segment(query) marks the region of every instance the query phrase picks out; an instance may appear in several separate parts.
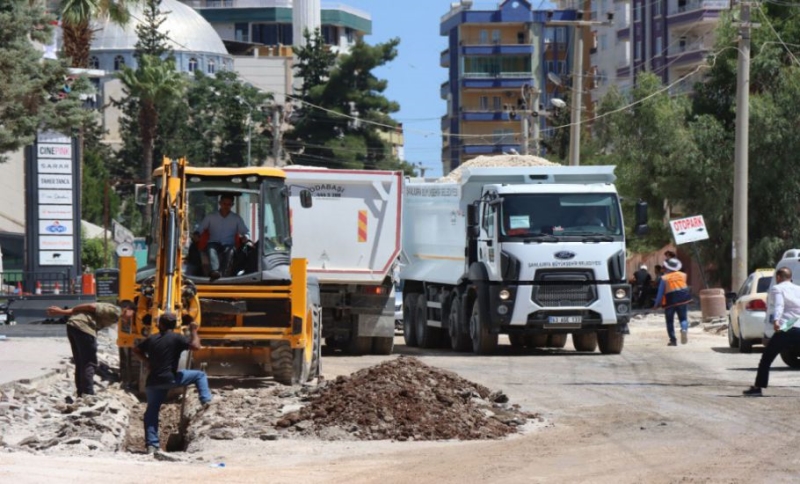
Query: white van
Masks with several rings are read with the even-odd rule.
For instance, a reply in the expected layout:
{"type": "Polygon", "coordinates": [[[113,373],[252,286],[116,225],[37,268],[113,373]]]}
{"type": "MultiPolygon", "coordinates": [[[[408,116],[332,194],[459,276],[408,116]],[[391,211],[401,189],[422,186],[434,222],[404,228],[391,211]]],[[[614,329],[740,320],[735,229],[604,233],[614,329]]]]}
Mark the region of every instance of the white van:
{"type": "MultiPolygon", "coordinates": [[[[776,271],[781,268],[786,267],[790,269],[792,273],[792,282],[797,285],[800,285],[800,249],[788,249],[776,266],[776,271]]],[[[800,346],[787,351],[781,352],[781,359],[789,366],[793,368],[800,368],[800,346]]],[[[767,310],[765,320],[765,339],[771,338],[774,333],[774,329],[769,319],[774,310],[774,302],[768,294],[767,301],[767,310]]],[[[773,276],[769,287],[770,291],[775,283],[775,275],[773,276]]]]}

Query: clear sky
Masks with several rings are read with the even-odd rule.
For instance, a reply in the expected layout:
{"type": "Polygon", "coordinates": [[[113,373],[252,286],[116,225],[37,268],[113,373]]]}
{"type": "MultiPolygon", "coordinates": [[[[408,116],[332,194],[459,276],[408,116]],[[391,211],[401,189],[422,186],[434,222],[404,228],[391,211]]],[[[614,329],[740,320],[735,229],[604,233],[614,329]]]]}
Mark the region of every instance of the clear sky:
{"type": "Polygon", "coordinates": [[[447,46],[446,37],[438,35],[440,18],[449,11],[451,0],[336,0],[341,3],[366,11],[372,16],[372,34],[365,38],[366,42],[372,45],[397,37],[401,39],[397,58],[391,63],[375,72],[378,77],[388,80],[387,98],[400,104],[401,110],[393,117],[404,125],[406,162],[421,163],[426,169],[426,176],[441,176],[441,117],[445,114],[446,104],[440,97],[440,85],[447,80],[447,70],[439,65],[440,54],[447,46]]]}

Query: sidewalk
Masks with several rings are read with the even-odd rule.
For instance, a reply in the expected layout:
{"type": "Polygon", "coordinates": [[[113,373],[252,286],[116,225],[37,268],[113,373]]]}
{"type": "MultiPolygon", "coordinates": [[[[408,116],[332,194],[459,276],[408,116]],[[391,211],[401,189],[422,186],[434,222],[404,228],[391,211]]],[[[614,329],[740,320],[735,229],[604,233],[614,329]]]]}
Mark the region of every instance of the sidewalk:
{"type": "Polygon", "coordinates": [[[62,360],[71,357],[71,351],[67,337],[51,338],[36,338],[7,336],[5,339],[0,335],[0,385],[23,379],[34,379],[46,376],[55,370],[63,367],[62,360]]]}

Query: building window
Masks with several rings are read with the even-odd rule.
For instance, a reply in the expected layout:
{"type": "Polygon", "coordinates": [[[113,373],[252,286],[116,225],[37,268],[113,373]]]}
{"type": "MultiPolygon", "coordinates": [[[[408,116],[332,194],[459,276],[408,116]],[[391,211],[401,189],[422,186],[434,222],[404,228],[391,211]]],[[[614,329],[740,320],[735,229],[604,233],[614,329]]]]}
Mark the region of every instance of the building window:
{"type": "Polygon", "coordinates": [[[641,15],[642,5],[636,3],[632,6],[634,10],[634,21],[640,21],[641,19],[641,15]]]}
{"type": "Polygon", "coordinates": [[[91,56],[89,60],[89,67],[93,69],[99,69],[99,58],[95,56],[91,56]]]}
{"type": "Polygon", "coordinates": [[[123,56],[119,55],[116,55],[114,59],[114,70],[117,71],[122,70],[122,69],[125,65],[125,60],[123,56]]]}
{"type": "Polygon", "coordinates": [[[604,51],[608,49],[608,35],[606,34],[601,34],[599,37],[599,49],[600,51],[604,51]]]}
{"type": "Polygon", "coordinates": [[[493,132],[493,140],[494,144],[511,144],[514,140],[514,130],[508,129],[494,129],[493,132]]]}
{"type": "Polygon", "coordinates": [[[188,67],[188,71],[191,72],[195,72],[197,68],[198,64],[197,59],[195,58],[190,58],[189,60],[188,67]]]}
{"type": "Polygon", "coordinates": [[[660,37],[656,37],[655,42],[655,49],[654,56],[660,56],[663,54],[662,49],[663,51],[663,46],[662,37],[658,36],[660,37]]]}
{"type": "Polygon", "coordinates": [[[563,43],[565,42],[566,34],[566,29],[564,28],[555,28],[555,39],[557,43],[563,43]]]}
{"type": "Polygon", "coordinates": [[[207,64],[207,73],[209,74],[213,74],[216,72],[216,68],[214,60],[209,60],[207,64]]]}
{"type": "Polygon", "coordinates": [[[234,23],[235,35],[235,40],[241,42],[249,42],[249,23],[234,23]]]}
{"type": "Polygon", "coordinates": [[[497,44],[501,43],[501,33],[499,29],[493,29],[492,32],[492,43],[497,44]]]}
{"type": "Polygon", "coordinates": [[[500,96],[493,96],[492,100],[493,102],[493,110],[496,111],[501,111],[502,109],[502,100],[500,96]]]}
{"type": "Polygon", "coordinates": [[[321,31],[324,41],[326,45],[339,45],[338,32],[338,27],[331,25],[322,25],[321,31]]]}
{"type": "Polygon", "coordinates": [[[488,109],[488,96],[480,96],[479,101],[479,110],[482,111],[487,111],[488,109]]]}
{"type": "Polygon", "coordinates": [[[293,29],[292,24],[252,24],[252,42],[259,43],[270,46],[283,45],[293,45],[293,29]]]}
{"type": "Polygon", "coordinates": [[[348,43],[354,43],[355,41],[355,30],[351,28],[347,27],[345,29],[345,35],[348,43]]]}
{"type": "Polygon", "coordinates": [[[642,42],[640,41],[636,41],[635,46],[634,59],[636,60],[640,60],[641,58],[641,52],[642,42]]]}
{"type": "Polygon", "coordinates": [[[488,42],[488,33],[486,30],[482,29],[479,32],[479,44],[487,44],[488,42]]]}

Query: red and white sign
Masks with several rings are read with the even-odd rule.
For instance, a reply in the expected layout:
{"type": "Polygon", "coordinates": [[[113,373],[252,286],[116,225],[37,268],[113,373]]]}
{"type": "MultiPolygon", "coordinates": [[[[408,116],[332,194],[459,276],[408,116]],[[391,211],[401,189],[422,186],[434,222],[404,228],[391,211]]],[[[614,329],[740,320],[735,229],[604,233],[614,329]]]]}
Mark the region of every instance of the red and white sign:
{"type": "Polygon", "coordinates": [[[59,159],[72,159],[72,146],[69,144],[37,144],[37,158],[40,159],[44,158],[59,159]]]}
{"type": "Polygon", "coordinates": [[[708,239],[709,237],[702,215],[694,216],[670,221],[670,225],[676,245],[708,239]]]}
{"type": "Polygon", "coordinates": [[[39,205],[38,207],[39,219],[66,219],[73,220],[73,207],[70,205],[39,205]]]}
{"type": "Polygon", "coordinates": [[[39,240],[39,250],[55,250],[59,251],[64,250],[74,250],[73,236],[60,236],[40,235],[39,240]]]}

